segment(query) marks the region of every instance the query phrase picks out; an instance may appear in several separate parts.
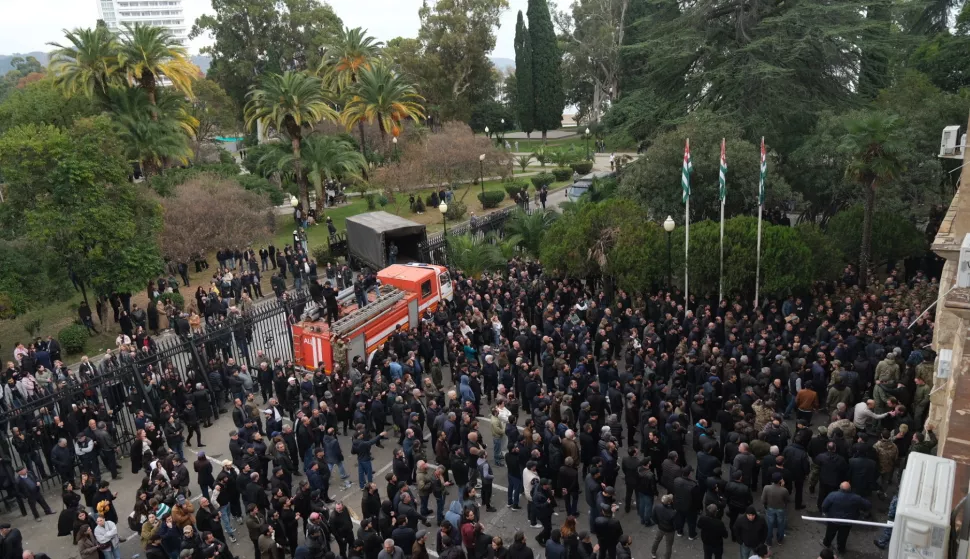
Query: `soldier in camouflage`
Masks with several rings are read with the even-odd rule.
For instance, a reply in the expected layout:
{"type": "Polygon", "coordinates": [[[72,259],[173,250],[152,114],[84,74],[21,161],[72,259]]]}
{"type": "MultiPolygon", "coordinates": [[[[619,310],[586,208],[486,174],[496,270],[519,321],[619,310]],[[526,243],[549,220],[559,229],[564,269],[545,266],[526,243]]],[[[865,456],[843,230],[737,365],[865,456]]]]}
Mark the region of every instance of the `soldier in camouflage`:
{"type": "Polygon", "coordinates": [[[885,490],[891,483],[898,456],[898,449],[892,439],[890,430],[882,430],[881,439],[872,446],[877,454],[880,477],[880,483],[883,489],[879,493],[880,497],[884,499],[886,498],[885,490]]]}

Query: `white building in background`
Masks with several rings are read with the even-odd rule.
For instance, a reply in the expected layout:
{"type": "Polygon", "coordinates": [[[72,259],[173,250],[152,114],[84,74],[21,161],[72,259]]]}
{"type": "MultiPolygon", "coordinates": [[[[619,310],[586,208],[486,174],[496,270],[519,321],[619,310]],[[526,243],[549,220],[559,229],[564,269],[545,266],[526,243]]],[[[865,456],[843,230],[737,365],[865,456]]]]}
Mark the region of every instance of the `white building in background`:
{"type": "Polygon", "coordinates": [[[104,20],[108,28],[114,31],[122,31],[122,24],[127,23],[133,26],[137,23],[167,28],[176,40],[184,46],[187,46],[189,29],[186,23],[182,0],[96,0],[98,7],[99,19],[104,20]]]}

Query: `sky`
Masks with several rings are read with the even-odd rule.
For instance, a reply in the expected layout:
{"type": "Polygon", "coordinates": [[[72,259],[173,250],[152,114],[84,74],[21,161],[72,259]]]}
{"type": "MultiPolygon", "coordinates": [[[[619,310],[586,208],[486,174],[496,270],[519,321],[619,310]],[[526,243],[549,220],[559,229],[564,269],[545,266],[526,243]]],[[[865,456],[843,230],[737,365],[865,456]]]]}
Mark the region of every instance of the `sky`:
{"type": "MultiPolygon", "coordinates": [[[[60,41],[63,37],[62,29],[93,26],[97,19],[97,0],[0,0],[0,54],[10,54],[49,50],[45,43],[60,41]]],[[[415,37],[420,24],[417,13],[423,0],[327,0],[347,27],[365,27],[370,34],[383,41],[399,36],[415,37]]],[[[509,9],[503,13],[497,35],[497,45],[491,56],[514,59],[513,39],[517,12],[526,10],[527,0],[509,0],[509,9]]],[[[201,14],[212,11],[210,0],[182,0],[187,21],[192,22],[201,14]]],[[[197,54],[199,48],[210,42],[202,36],[189,43],[190,54],[197,54]]],[[[567,9],[572,0],[555,0],[561,10],[567,9]]]]}

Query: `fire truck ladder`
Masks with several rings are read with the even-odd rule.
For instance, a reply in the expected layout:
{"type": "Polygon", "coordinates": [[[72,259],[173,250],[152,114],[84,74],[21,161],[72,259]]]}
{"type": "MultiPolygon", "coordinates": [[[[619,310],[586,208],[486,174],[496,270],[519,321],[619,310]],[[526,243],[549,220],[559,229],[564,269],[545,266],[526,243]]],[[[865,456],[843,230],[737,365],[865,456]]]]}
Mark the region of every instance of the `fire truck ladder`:
{"type": "Polygon", "coordinates": [[[405,298],[406,292],[397,288],[390,287],[388,291],[361,309],[357,309],[350,314],[333,323],[330,329],[336,336],[341,336],[351,332],[369,320],[390,308],[396,303],[405,298]]]}

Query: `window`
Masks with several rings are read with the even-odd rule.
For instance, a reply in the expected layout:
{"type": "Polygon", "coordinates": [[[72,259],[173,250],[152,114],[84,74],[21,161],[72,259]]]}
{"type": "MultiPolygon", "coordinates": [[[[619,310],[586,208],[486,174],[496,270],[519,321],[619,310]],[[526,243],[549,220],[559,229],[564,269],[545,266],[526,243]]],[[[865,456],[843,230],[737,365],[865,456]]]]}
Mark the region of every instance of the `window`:
{"type": "Polygon", "coordinates": [[[421,284],[421,299],[428,297],[432,294],[431,280],[428,280],[421,284]]]}
{"type": "Polygon", "coordinates": [[[443,291],[449,288],[451,282],[449,274],[445,272],[439,275],[439,281],[443,291]]]}

